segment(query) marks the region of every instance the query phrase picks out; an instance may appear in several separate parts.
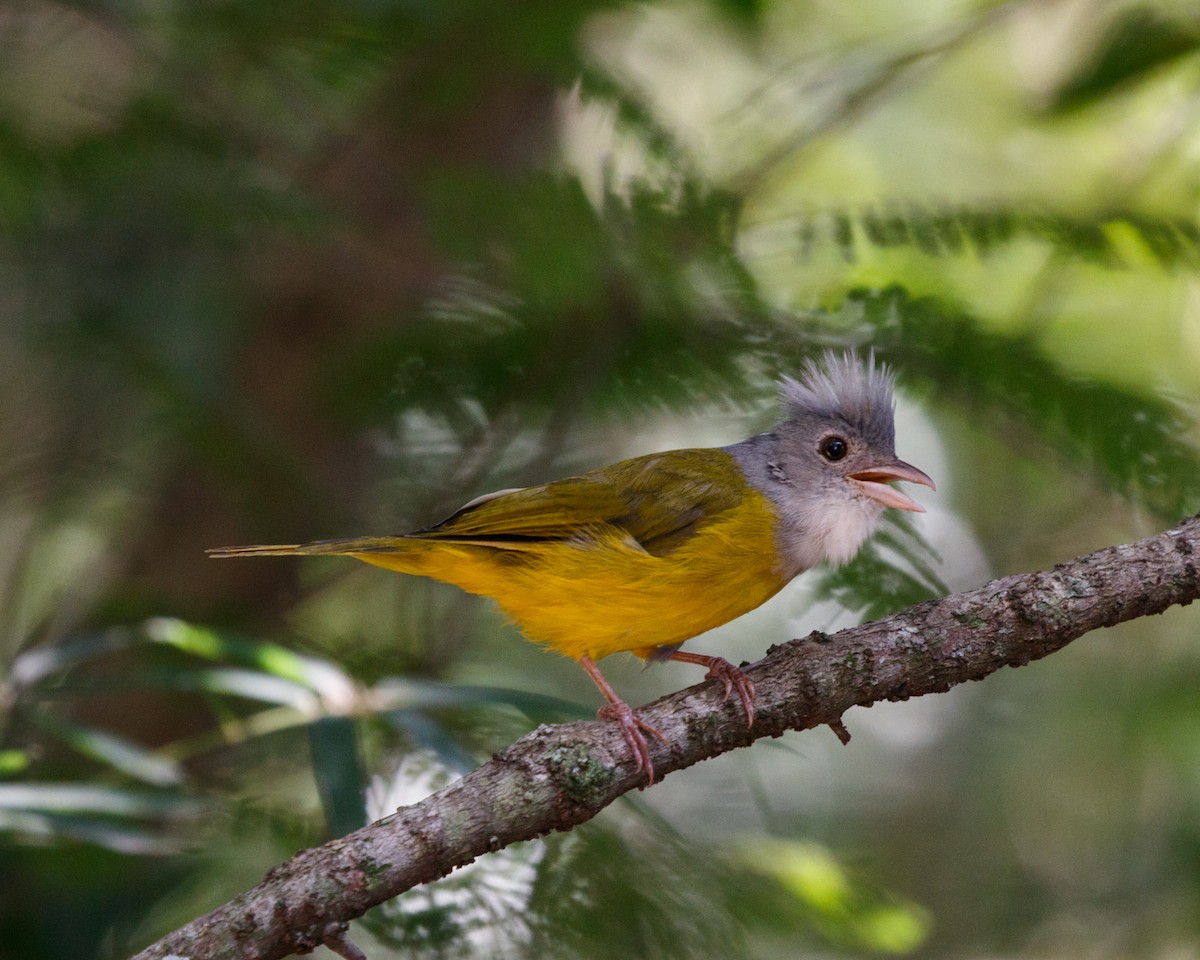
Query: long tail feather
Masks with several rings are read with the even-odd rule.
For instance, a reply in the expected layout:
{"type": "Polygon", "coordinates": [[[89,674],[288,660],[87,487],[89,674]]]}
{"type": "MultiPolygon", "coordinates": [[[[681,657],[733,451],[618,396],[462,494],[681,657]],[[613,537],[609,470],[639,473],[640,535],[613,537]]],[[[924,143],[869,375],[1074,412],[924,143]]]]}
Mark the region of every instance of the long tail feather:
{"type": "Polygon", "coordinates": [[[205,550],[210,557],[220,558],[259,556],[308,555],[344,555],[360,553],[379,553],[402,550],[407,540],[401,537],[368,537],[319,541],[306,544],[280,545],[253,545],[216,548],[205,550]]]}

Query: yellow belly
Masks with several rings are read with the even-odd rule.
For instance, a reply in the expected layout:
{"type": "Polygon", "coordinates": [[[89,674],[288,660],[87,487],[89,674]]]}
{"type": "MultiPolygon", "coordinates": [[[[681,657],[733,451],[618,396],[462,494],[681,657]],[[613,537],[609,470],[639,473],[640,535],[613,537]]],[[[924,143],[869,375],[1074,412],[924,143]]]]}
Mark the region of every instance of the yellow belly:
{"type": "Polygon", "coordinates": [[[668,555],[655,557],[616,533],[598,540],[549,541],[531,550],[512,550],[431,540],[412,540],[398,553],[357,553],[354,557],[379,566],[450,582],[469,592],[492,597],[530,640],[546,644],[566,656],[598,659],[623,650],[647,654],[652,648],[677,644],[746,613],[774,595],[787,582],[776,559],[774,510],[766,499],[752,493],[739,508],[704,527],[668,555]]]}

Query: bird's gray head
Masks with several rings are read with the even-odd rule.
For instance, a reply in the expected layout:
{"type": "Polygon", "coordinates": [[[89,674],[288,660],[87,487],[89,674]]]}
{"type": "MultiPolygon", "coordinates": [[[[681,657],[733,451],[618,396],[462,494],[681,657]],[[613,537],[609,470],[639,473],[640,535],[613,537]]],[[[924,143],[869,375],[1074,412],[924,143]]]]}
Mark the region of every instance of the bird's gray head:
{"type": "Polygon", "coordinates": [[[787,417],[770,432],[729,448],[750,481],[775,504],[779,520],[779,535],[783,566],[790,576],[824,559],[838,564],[849,560],[872,531],[884,507],[922,511],[922,506],[888,484],[899,479],[934,487],[928,475],[896,457],[894,446],[894,375],[887,367],[877,364],[872,353],[864,362],[852,354],[825,353],[820,361],[808,361],[798,379],[784,378],[779,386],[787,417]]]}

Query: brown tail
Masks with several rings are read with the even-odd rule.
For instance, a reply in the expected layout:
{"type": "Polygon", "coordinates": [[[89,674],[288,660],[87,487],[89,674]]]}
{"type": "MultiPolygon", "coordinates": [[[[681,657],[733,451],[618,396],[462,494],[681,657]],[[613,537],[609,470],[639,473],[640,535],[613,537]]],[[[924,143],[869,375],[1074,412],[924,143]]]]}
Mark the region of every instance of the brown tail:
{"type": "Polygon", "coordinates": [[[318,541],[306,544],[280,545],[255,545],[214,548],[205,551],[210,557],[221,558],[259,556],[309,555],[346,555],[360,553],[383,553],[402,550],[406,538],[398,537],[366,537],[318,541]]]}

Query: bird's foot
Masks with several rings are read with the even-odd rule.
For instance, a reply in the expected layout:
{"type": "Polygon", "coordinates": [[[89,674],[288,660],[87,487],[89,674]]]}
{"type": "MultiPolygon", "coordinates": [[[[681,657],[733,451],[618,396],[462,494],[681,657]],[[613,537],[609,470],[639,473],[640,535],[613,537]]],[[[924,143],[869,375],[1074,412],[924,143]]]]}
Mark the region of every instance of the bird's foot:
{"type": "Polygon", "coordinates": [[[649,746],[642,732],[649,733],[665,745],[669,745],[665,736],[656,728],[638,718],[627,704],[620,700],[615,700],[600,709],[597,713],[598,718],[614,720],[620,727],[635,762],[637,772],[644,772],[647,777],[647,785],[653,785],[655,781],[655,774],[649,751],[649,746]]]}
{"type": "Polygon", "coordinates": [[[724,687],[723,701],[727,702],[735,687],[747,716],[747,726],[752,728],[755,717],[755,691],[754,684],[743,670],[721,657],[711,657],[706,678],[720,680],[724,687]]]}
{"type": "Polygon", "coordinates": [[[755,719],[755,690],[754,685],[745,672],[722,657],[673,650],[666,655],[666,659],[695,664],[707,667],[706,679],[716,679],[722,682],[724,690],[724,702],[728,701],[735,688],[746,714],[748,727],[752,727],[755,719]]]}

